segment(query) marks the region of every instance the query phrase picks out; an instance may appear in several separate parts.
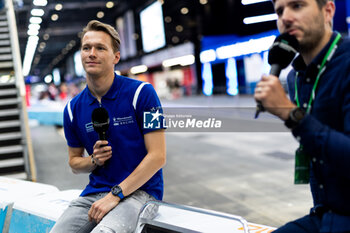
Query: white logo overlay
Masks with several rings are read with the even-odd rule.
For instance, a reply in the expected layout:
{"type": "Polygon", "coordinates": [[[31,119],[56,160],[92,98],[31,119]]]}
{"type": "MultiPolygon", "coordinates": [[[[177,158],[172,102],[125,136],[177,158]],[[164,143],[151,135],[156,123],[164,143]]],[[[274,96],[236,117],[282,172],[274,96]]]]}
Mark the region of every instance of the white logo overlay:
{"type": "Polygon", "coordinates": [[[144,112],[144,115],[143,120],[144,118],[143,125],[144,129],[160,129],[161,127],[161,122],[163,118],[161,117],[162,115],[162,113],[159,113],[159,109],[155,112],[144,112]]]}
{"type": "Polygon", "coordinates": [[[180,129],[178,130],[185,129],[220,129],[222,126],[222,120],[218,120],[213,117],[203,118],[199,119],[191,115],[187,115],[175,114],[168,115],[160,113],[158,109],[156,112],[144,112],[144,118],[143,125],[144,129],[158,129],[162,128],[171,129],[180,129]]]}

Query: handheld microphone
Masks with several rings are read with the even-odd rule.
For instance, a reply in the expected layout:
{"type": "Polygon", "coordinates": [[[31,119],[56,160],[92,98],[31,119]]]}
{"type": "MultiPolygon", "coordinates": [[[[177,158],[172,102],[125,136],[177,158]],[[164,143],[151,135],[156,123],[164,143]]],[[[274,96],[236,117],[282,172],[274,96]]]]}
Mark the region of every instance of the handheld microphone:
{"type": "MultiPolygon", "coordinates": [[[[281,70],[285,68],[291,63],[295,56],[299,48],[299,43],[297,39],[293,36],[287,33],[283,33],[276,38],[273,44],[270,48],[268,58],[268,62],[271,66],[270,74],[278,77],[280,74],[281,70]]],[[[256,111],[255,118],[257,118],[260,112],[265,111],[264,107],[263,106],[260,101],[258,101],[256,111]]]]}
{"type": "Polygon", "coordinates": [[[102,107],[100,107],[93,110],[91,118],[92,118],[92,122],[94,130],[98,133],[99,137],[99,140],[107,140],[106,133],[106,132],[108,129],[109,125],[109,121],[110,121],[108,113],[106,109],[102,107]]]}

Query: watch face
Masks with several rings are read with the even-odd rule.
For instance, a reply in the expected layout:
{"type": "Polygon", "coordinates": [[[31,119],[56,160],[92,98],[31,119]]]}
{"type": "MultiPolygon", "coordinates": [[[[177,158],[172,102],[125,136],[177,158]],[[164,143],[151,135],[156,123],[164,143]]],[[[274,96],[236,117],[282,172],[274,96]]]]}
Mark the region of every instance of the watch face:
{"type": "Polygon", "coordinates": [[[121,188],[119,186],[116,186],[112,187],[111,191],[114,196],[115,194],[115,196],[119,194],[121,192],[121,188]]]}
{"type": "Polygon", "coordinates": [[[305,113],[302,109],[298,108],[296,108],[294,112],[293,110],[293,114],[296,121],[298,121],[302,120],[305,115],[305,113]]]}

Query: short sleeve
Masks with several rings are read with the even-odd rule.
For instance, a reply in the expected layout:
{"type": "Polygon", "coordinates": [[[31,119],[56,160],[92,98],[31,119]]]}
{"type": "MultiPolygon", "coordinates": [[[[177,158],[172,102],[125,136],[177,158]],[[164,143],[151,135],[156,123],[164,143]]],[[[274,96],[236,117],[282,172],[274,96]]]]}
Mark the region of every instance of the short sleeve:
{"type": "Polygon", "coordinates": [[[138,121],[139,126],[143,134],[146,134],[153,131],[161,129],[165,129],[165,126],[162,106],[158,96],[156,92],[151,84],[145,84],[142,88],[137,100],[136,109],[136,114],[138,121]]]}
{"type": "Polygon", "coordinates": [[[64,132],[65,136],[68,146],[73,147],[83,147],[83,146],[78,137],[74,127],[73,120],[74,120],[70,102],[69,101],[65,107],[63,114],[63,120],[64,132]]]}

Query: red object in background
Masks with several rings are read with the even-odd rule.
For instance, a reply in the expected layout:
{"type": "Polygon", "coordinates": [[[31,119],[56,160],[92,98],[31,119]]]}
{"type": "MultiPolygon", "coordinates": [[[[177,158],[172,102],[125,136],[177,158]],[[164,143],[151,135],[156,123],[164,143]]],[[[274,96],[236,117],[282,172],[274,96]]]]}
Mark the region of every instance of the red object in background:
{"type": "Polygon", "coordinates": [[[29,106],[30,106],[30,100],[31,90],[31,86],[30,85],[26,85],[25,87],[26,93],[25,97],[26,101],[26,105],[29,106]]]}
{"type": "Polygon", "coordinates": [[[153,73],[149,73],[148,76],[148,82],[154,86],[152,87],[155,87],[154,82],[154,80],[153,75],[154,77],[153,73]]]}
{"type": "Polygon", "coordinates": [[[192,87],[191,89],[193,82],[193,74],[191,68],[192,67],[186,67],[188,68],[184,68],[183,71],[184,76],[183,80],[183,84],[182,85],[184,86],[185,90],[185,94],[186,96],[190,96],[192,93],[192,87]]]}

